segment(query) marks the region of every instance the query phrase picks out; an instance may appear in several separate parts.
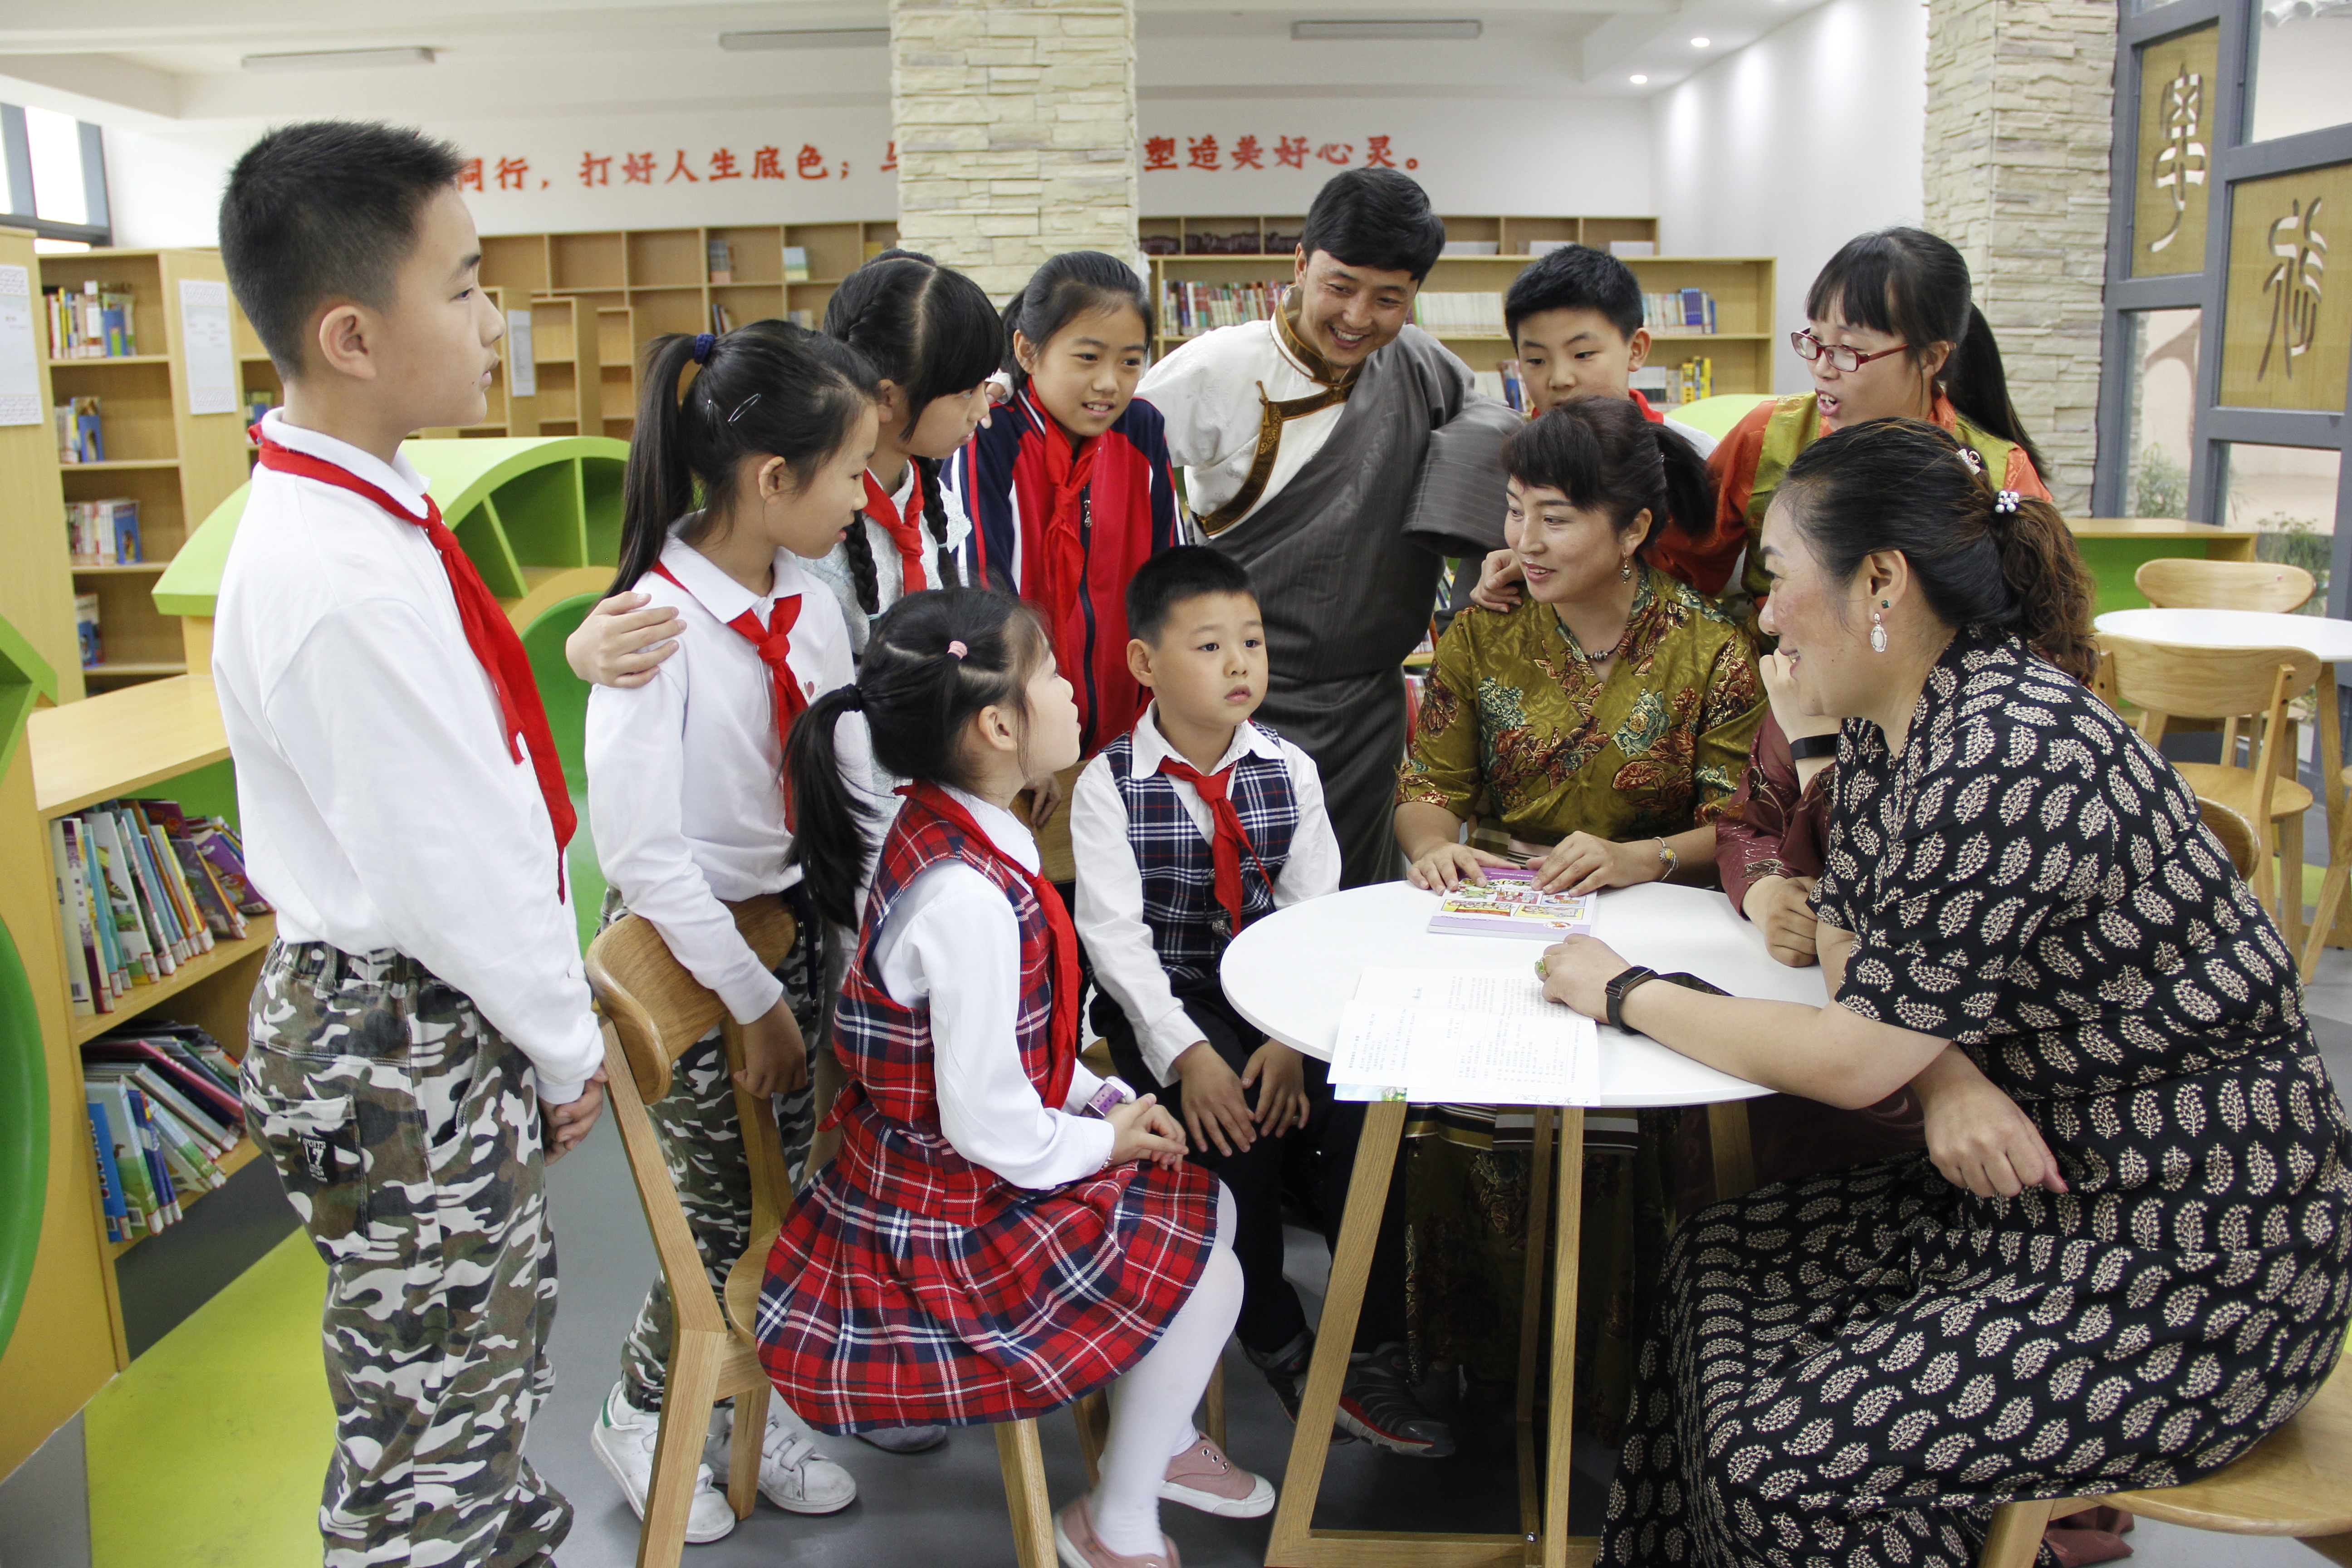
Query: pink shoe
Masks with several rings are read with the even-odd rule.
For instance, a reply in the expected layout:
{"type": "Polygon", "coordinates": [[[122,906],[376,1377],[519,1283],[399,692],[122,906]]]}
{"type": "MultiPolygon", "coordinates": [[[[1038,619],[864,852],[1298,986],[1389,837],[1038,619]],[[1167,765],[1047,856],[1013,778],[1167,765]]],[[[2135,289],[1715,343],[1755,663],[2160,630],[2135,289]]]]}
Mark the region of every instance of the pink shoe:
{"type": "Polygon", "coordinates": [[[1173,1542],[1162,1535],[1162,1552],[1125,1556],[1112,1552],[1097,1539],[1087,1510],[1087,1500],[1082,1498],[1056,1514],[1054,1531],[1057,1554],[1064,1568],[1181,1568],[1181,1560],[1173,1542]]]}
{"type": "Polygon", "coordinates": [[[1256,1518],[1274,1508],[1276,1491],[1266,1479],[1240,1468],[1207,1436],[1196,1433],[1193,1445],[1171,1461],[1160,1489],[1160,1497],[1211,1514],[1232,1518],[1256,1518]]]}

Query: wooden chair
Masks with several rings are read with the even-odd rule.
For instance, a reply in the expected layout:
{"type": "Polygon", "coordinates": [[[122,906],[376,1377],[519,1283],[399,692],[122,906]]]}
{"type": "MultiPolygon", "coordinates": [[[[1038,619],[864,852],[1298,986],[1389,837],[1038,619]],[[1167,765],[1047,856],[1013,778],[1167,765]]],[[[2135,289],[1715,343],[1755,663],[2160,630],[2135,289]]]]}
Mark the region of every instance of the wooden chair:
{"type": "Polygon", "coordinates": [[[2259,839],[2251,824],[2226,805],[2200,796],[2199,802],[2201,818],[2221,844],[2240,876],[2251,883],[2261,859],[2259,839]]]}
{"type": "Polygon", "coordinates": [[[2273,909],[2292,952],[2301,945],[2303,818],[2315,796],[2294,777],[2294,757],[2285,705],[2315,684],[2320,664],[2300,648],[2191,648],[2103,632],[2100,644],[2112,658],[2116,687],[2122,700],[2143,710],[2141,732],[2155,743],[2170,716],[2222,720],[2221,763],[2174,764],[2200,798],[2224,806],[2254,828],[2262,843],[2252,880],[2257,897],[2273,909]],[[2245,732],[2252,766],[2237,765],[2238,741],[2247,714],[2255,715],[2245,732]],[[2273,851],[2293,885],[2281,896],[2273,851]]]}
{"type": "Polygon", "coordinates": [[[2135,584],[2155,607],[2198,608],[2290,613],[2308,601],[2315,590],[2315,579],[2306,570],[2284,563],[2165,558],[2144,563],[2135,574],[2135,584]]]}
{"type": "Polygon", "coordinates": [[[2141,1517],[2212,1532],[2296,1538],[2328,1561],[2352,1566],[2352,1357],[2347,1357],[2303,1410],[2223,1469],[2184,1486],[2081,1499],[2012,1502],[2000,1508],[1977,1568],[2029,1568],[2049,1521],[2096,1501],[2113,1504],[2141,1517]]]}
{"type": "MultiPolygon", "coordinates": [[[[2307,979],[2313,973],[2335,924],[2347,894],[2347,874],[2352,874],[2352,809],[2344,813],[2333,844],[2307,944],[2302,952],[2301,971],[2307,979]]],[[[2345,785],[2352,788],[2352,766],[2343,769],[2338,777],[2345,785]]]]}

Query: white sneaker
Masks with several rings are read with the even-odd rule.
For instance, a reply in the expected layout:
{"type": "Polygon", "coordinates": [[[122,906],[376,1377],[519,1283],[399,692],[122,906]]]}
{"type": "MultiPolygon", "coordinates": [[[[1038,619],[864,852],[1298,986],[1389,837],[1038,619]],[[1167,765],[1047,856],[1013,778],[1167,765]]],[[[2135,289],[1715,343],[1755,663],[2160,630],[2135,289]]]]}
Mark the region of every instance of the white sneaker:
{"type": "MultiPolygon", "coordinates": [[[[771,1394],[761,1456],[760,1487],[763,1495],[779,1508],[802,1514],[830,1514],[848,1506],[857,1495],[855,1479],[841,1466],[833,1462],[817,1447],[817,1435],[777,1395],[771,1394]]],[[[723,1441],[732,1442],[734,1412],[730,1405],[722,1414],[723,1441]]]]}
{"type": "MultiPolygon", "coordinates": [[[[623,1384],[616,1382],[592,1426],[591,1447],[619,1485],[640,1521],[644,1518],[659,1431],[660,1414],[640,1410],[627,1400],[623,1384]]],[[[714,1488],[709,1466],[698,1465],[685,1536],[686,1542],[698,1544],[719,1541],[730,1533],[738,1521],[724,1494],[714,1488]]]]}

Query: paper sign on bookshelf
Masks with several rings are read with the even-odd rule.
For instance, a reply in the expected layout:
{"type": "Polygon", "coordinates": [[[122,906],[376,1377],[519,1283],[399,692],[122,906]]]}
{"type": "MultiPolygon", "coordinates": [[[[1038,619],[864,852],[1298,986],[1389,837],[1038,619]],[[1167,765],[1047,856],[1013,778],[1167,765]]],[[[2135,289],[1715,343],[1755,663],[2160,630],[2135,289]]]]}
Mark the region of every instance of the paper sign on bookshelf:
{"type": "Polygon", "coordinates": [[[509,390],[510,397],[528,398],[536,396],[535,353],[532,336],[532,317],[529,310],[510,310],[506,312],[508,323],[508,351],[509,390]]]}
{"type": "Polygon", "coordinates": [[[180,282],[182,335],[187,374],[189,411],[192,415],[236,413],[239,405],[226,284],[218,280],[182,279],[180,282]]]}
{"type": "Polygon", "coordinates": [[[40,393],[29,269],[20,266],[0,266],[0,426],[39,425],[47,416],[40,393]]]}
{"type": "Polygon", "coordinates": [[[1330,1065],[1331,1083],[1358,1087],[1348,1098],[1406,1098],[1416,1101],[1531,1105],[1592,1105],[1599,1100],[1599,1040],[1593,1021],[1544,998],[1537,977],[1428,970],[1367,970],[1342,1016],[1330,1065]]]}

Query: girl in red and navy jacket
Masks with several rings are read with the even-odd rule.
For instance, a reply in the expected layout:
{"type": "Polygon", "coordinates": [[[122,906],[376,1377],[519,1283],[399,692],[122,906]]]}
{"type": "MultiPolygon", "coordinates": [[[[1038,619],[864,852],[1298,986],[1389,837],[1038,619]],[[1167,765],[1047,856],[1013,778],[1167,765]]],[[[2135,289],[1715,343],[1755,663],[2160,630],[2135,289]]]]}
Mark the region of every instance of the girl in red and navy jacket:
{"type": "Polygon", "coordinates": [[[1233,1202],[1212,1174],[1186,1162],[1183,1129],[1163,1108],[1078,1064],[1078,945],[1060,897],[1040,874],[1037,845],[1009,808],[1026,781],[1076,759],[1078,716],[1039,618],[1004,595],[961,588],[910,595],[879,619],[855,684],[819,698],[794,726],[787,758],[800,822],[792,854],[819,913],[847,921],[866,849],[856,791],[834,747],[835,721],[862,711],[880,768],[913,781],[885,840],[834,1026],[847,1087],[827,1120],[844,1130],[840,1152],[798,1205],[770,1256],[756,1324],[762,1363],[791,1405],[829,1430],[1028,1419],[1117,1381],[1098,1486],[1056,1515],[1057,1548],[1071,1568],[1173,1568],[1175,1552],[1157,1526],[1161,1497],[1230,1517],[1255,1517],[1273,1506],[1273,1487],[1234,1467],[1190,1419],[1238,1314],[1242,1280],[1232,1249],[1233,1202]]]}
{"type": "Polygon", "coordinates": [[[1147,700],[1128,668],[1123,593],[1136,568],[1155,553],[1184,541],[1161,416],[1133,395],[1148,358],[1154,315],[1144,286],[1130,266],[1103,252],[1081,251],[1060,255],[1043,265],[1004,311],[1015,397],[950,461],[946,480],[972,525],[963,580],[1012,592],[1035,611],[1048,630],[1055,658],[1076,690],[1084,758],[1131,727],[1147,700]]]}

